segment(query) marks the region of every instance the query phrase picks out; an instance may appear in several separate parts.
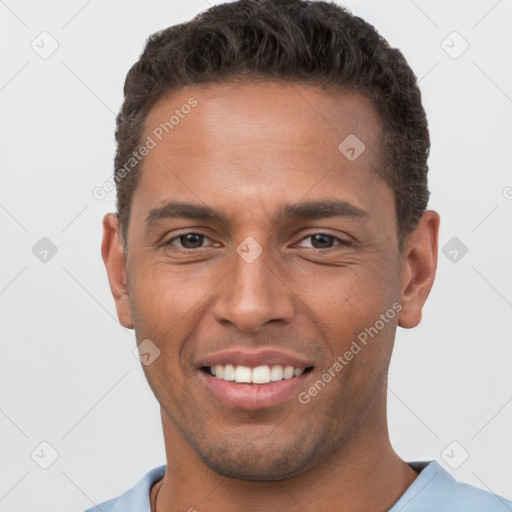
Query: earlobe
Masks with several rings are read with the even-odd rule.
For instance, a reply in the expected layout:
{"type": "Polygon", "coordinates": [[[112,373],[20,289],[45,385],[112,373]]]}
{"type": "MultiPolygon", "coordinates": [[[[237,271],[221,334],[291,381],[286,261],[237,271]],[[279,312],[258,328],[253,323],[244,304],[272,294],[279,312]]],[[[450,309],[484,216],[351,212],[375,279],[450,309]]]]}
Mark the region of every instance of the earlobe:
{"type": "Polygon", "coordinates": [[[402,308],[398,320],[398,325],[404,328],[414,328],[420,323],[422,316],[422,310],[433,284],[437,267],[438,253],[438,237],[440,218],[436,211],[428,210],[423,215],[416,228],[407,238],[402,257],[402,264],[400,296],[400,301],[402,308]]]}
{"type": "Polygon", "coordinates": [[[101,248],[102,257],[106,268],[110,287],[115,302],[118,318],[121,324],[127,328],[133,328],[129,300],[127,285],[127,270],[119,228],[119,224],[117,215],[113,213],[107,213],[103,219],[103,236],[101,248]]]}

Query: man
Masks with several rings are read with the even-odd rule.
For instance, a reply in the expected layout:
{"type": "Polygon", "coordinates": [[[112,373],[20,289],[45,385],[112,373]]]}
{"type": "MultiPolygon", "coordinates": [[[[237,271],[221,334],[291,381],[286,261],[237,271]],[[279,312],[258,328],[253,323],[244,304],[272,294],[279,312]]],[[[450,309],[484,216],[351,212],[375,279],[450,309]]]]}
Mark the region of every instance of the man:
{"type": "Polygon", "coordinates": [[[154,34],[125,80],[125,101],[117,119],[115,173],[118,212],[105,215],[102,252],[120,323],[135,330],[145,375],[160,405],[168,464],[149,471],[132,490],[89,511],[311,511],[512,511],[511,501],[454,480],[436,461],[405,462],[395,453],[389,441],[386,412],[387,373],[397,326],[412,328],[419,324],[423,307],[434,280],[437,263],[439,215],[428,207],[427,160],[430,144],[426,118],[416,78],[399,51],[389,47],[372,26],[335,4],[294,0],[245,0],[213,7],[190,22],[154,34]]]}

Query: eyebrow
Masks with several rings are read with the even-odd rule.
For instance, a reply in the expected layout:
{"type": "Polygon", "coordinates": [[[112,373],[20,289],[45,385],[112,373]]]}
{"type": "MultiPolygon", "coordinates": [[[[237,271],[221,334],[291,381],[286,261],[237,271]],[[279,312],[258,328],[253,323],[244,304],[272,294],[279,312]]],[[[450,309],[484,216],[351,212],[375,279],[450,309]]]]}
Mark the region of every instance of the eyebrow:
{"type": "MultiPolygon", "coordinates": [[[[357,207],[346,201],[336,200],[327,200],[323,201],[317,201],[305,202],[294,204],[286,204],[281,206],[271,221],[276,224],[289,219],[298,219],[310,220],[337,217],[356,219],[369,219],[369,213],[357,207]]],[[[208,206],[184,202],[170,201],[162,206],[151,209],[148,213],[145,222],[148,228],[155,226],[162,220],[172,218],[183,218],[199,220],[208,220],[219,221],[225,224],[229,224],[227,217],[223,212],[214,209],[208,206]]]]}

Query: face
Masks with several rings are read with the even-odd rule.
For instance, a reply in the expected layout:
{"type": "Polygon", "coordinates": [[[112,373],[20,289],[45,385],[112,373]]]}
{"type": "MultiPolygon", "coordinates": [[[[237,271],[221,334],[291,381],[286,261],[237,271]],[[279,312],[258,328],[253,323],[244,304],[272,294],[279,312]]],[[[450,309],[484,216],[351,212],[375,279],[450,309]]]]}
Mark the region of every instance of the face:
{"type": "Polygon", "coordinates": [[[133,197],[128,233],[128,259],[124,262],[115,217],[106,215],[103,251],[120,320],[127,327],[135,327],[138,344],[150,339],[151,353],[161,352],[143,371],[161,407],[165,436],[172,437],[176,451],[187,452],[216,472],[239,479],[272,480],[301,474],[364,436],[370,437],[385,424],[386,376],[397,323],[409,328],[419,321],[418,316],[429,280],[414,298],[412,281],[421,282],[424,276],[398,248],[393,190],[376,174],[380,124],[371,101],[356,93],[327,93],[306,85],[250,84],[214,84],[202,89],[189,87],[161,98],[146,119],[146,133],[155,143],[144,160],[142,174],[133,197]],[[167,131],[160,128],[175,112],[178,118],[167,131]]]}

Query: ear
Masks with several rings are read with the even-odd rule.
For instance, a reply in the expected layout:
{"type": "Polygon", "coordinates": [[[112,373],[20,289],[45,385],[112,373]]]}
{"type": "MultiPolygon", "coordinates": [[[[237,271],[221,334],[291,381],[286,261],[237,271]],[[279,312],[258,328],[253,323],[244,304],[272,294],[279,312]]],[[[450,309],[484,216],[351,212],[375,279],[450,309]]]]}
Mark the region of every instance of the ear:
{"type": "Polygon", "coordinates": [[[428,210],[422,216],[415,230],[407,237],[402,256],[402,274],[400,293],[400,302],[402,306],[398,319],[398,325],[404,328],[414,328],[420,323],[422,316],[422,310],[434,282],[438,258],[438,237],[440,218],[436,211],[428,210]]]}
{"type": "Polygon", "coordinates": [[[117,215],[113,213],[107,213],[103,219],[103,236],[101,248],[102,257],[105,265],[112,294],[114,298],[119,321],[125,328],[133,328],[127,286],[127,279],[126,262],[124,256],[118,219],[117,215]]]}

